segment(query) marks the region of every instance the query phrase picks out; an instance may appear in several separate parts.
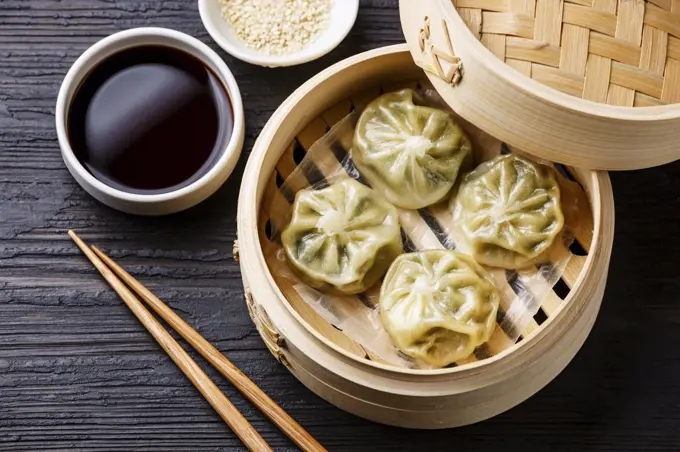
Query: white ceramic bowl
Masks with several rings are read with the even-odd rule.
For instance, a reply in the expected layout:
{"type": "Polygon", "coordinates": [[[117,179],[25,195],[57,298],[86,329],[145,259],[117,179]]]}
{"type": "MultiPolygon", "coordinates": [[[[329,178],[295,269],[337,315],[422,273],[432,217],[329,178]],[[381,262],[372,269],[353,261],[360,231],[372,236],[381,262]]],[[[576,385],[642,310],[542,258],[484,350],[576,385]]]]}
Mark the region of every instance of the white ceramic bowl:
{"type": "Polygon", "coordinates": [[[214,193],[227,179],[233,170],[242,150],[244,135],[244,112],[239,88],[230,70],[221,58],[211,49],[199,40],[180,32],[162,28],[137,28],[116,33],[101,40],[84,52],[69,70],[61,86],[57,101],[55,116],[58,139],[64,161],[69,171],[81,186],[92,196],[106,205],[125,212],[140,215],[164,215],[187,209],[201,202],[214,193]],[[76,158],[68,139],[66,125],[69,107],[76,91],[84,79],[96,65],[113,54],[125,49],[140,45],[162,45],[176,48],[191,54],[203,61],[220,79],[227,91],[232,104],[234,120],[232,136],[216,162],[208,172],[192,183],[172,191],[159,194],[142,194],[130,193],[114,188],[95,178],[76,158]]]}
{"type": "Polygon", "coordinates": [[[298,52],[285,55],[266,55],[248,47],[239,39],[235,35],[229,23],[222,17],[220,0],[199,0],[199,11],[205,28],[218,45],[234,57],[252,64],[269,67],[291,66],[315,60],[333,50],[347,35],[351,29],[357,17],[359,5],[359,0],[334,0],[330,15],[329,26],[317,39],[298,52]]]}

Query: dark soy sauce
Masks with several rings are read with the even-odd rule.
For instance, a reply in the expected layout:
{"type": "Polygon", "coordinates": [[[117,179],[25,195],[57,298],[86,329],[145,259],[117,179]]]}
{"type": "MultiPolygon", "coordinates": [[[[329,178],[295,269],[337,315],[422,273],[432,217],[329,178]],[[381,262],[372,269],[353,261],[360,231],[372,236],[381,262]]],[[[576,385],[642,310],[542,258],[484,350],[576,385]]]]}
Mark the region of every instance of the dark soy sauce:
{"type": "Polygon", "coordinates": [[[199,59],[178,49],[159,46],[141,46],[124,50],[111,56],[93,69],[78,89],[71,104],[68,116],[68,133],[71,146],[77,158],[92,175],[106,184],[127,192],[147,194],[168,192],[190,184],[208,172],[218,159],[229,141],[233,127],[233,114],[228,94],[218,77],[199,59]]]}

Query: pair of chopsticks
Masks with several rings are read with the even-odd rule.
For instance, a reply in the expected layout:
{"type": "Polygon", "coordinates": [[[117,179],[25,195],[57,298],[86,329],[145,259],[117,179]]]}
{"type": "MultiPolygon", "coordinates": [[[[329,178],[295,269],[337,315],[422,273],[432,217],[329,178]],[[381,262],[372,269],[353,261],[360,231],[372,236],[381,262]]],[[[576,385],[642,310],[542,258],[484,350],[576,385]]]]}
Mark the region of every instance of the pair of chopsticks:
{"type": "Polygon", "coordinates": [[[130,288],[207,360],[300,448],[304,451],[326,451],[317,441],[220,352],[185,322],[170,308],[104,253],[93,245],[91,249],[72,230],[68,234],[159,344],[227,424],[251,451],[271,451],[270,447],[254,428],[176,341],[144,306],[142,302],[133,294],[130,288]]]}

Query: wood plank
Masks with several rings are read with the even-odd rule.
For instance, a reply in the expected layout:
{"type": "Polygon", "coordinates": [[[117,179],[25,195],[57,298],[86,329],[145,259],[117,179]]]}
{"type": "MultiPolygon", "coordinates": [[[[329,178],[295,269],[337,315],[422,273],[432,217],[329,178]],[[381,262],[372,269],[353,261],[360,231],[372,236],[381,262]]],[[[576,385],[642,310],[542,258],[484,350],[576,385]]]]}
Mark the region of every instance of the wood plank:
{"type": "MultiPolygon", "coordinates": [[[[640,171],[610,173],[616,199],[616,237],[605,296],[594,329],[576,357],[555,380],[523,404],[489,421],[457,429],[419,431],[383,426],[346,413],[313,394],[268,352],[247,314],[239,265],[232,260],[232,246],[236,236],[236,206],[243,168],[262,126],[292,91],[325,67],[364,50],[404,42],[396,0],[362,0],[356,24],[343,44],[320,60],[291,68],[267,69],[240,62],[218,49],[205,32],[194,0],[151,1],[147,0],[1,0],[0,5],[0,321],[0,452],[46,451],[189,452],[243,451],[241,443],[226,427],[63,235],[70,227],[108,251],[216,346],[331,451],[424,450],[497,451],[515,443],[527,451],[673,451],[680,445],[680,390],[676,381],[680,370],[680,283],[678,279],[680,240],[676,239],[679,222],[680,162],[640,171]],[[122,214],[102,206],[75,183],[64,166],[55,138],[53,110],[59,87],[72,62],[91,44],[118,30],[146,26],[173,28],[197,37],[218,51],[238,80],[245,105],[247,131],[242,156],[232,176],[214,196],[192,210],[168,217],[144,218],[122,214]]],[[[294,450],[293,445],[229,384],[204,362],[199,363],[277,451],[294,450]]],[[[669,36],[669,57],[676,38],[669,36]]]]}
{"type": "Polygon", "coordinates": [[[566,23],[579,26],[603,33],[611,36],[615,36],[617,25],[617,15],[610,13],[602,12],[595,9],[569,3],[565,3],[563,10],[563,21],[566,23]]]}
{"type": "Polygon", "coordinates": [[[650,96],[660,98],[664,81],[662,76],[637,67],[616,62],[612,62],[611,74],[610,79],[611,83],[637,91],[641,92],[650,96]]]}
{"type": "Polygon", "coordinates": [[[537,0],[535,12],[535,26],[533,38],[538,41],[544,41],[553,46],[559,46],[560,42],[562,23],[562,17],[564,6],[563,0],[537,0]]]}
{"type": "Polygon", "coordinates": [[[680,39],[672,36],[668,36],[667,56],[676,60],[680,60],[680,39]]]}
{"type": "Polygon", "coordinates": [[[609,81],[611,69],[611,59],[592,54],[588,58],[584,83],[583,98],[602,103],[606,102],[609,85],[609,81]]]}
{"type": "Polygon", "coordinates": [[[561,51],[559,65],[560,69],[565,71],[584,76],[585,72],[588,54],[590,32],[588,29],[568,24],[564,24],[562,28],[561,51]]]}
{"type": "Polygon", "coordinates": [[[481,42],[495,55],[500,59],[504,61],[506,56],[506,36],[488,33],[484,33],[481,38],[481,42]]]}
{"type": "Polygon", "coordinates": [[[614,14],[617,12],[617,8],[619,0],[593,0],[592,7],[596,10],[610,13],[614,14]]]}
{"type": "Polygon", "coordinates": [[[668,103],[675,103],[680,102],[680,61],[669,58],[667,60],[663,85],[661,96],[661,100],[668,103]]]}
{"type": "Polygon", "coordinates": [[[317,117],[308,123],[305,127],[296,137],[296,138],[305,151],[308,151],[315,142],[324,135],[325,135],[328,129],[328,126],[322,117],[317,117]]]}
{"type": "Polygon", "coordinates": [[[653,106],[666,105],[667,103],[662,101],[659,99],[636,92],[634,102],[634,107],[644,107],[653,106]]]}
{"type": "Polygon", "coordinates": [[[660,29],[675,37],[680,38],[680,11],[676,12],[667,12],[651,4],[647,4],[645,9],[644,24],[660,29]]]}
{"type": "Polygon", "coordinates": [[[471,8],[484,10],[501,12],[505,12],[509,11],[509,0],[455,0],[455,4],[457,8],[471,8]]]}
{"type": "Polygon", "coordinates": [[[508,58],[506,58],[506,64],[513,68],[527,77],[531,77],[531,62],[508,58]]]}
{"type": "Polygon", "coordinates": [[[574,96],[581,97],[584,89],[584,77],[579,75],[560,70],[552,67],[539,64],[532,64],[532,78],[546,85],[558,90],[574,96]]]}
{"type": "Polygon", "coordinates": [[[345,117],[352,111],[353,107],[351,101],[347,99],[340,102],[336,105],[325,111],[322,116],[326,123],[331,127],[345,117]]]}
{"type": "Polygon", "coordinates": [[[620,106],[633,106],[635,97],[635,91],[625,87],[618,85],[610,83],[609,86],[609,90],[607,96],[607,104],[611,105],[620,106]]]}
{"type": "Polygon", "coordinates": [[[534,17],[511,13],[504,13],[488,12],[484,11],[482,14],[482,33],[503,34],[513,36],[517,36],[527,38],[533,38],[534,32],[534,17]]]}
{"type": "Polygon", "coordinates": [[[457,11],[461,18],[465,23],[471,32],[477,39],[481,38],[482,13],[481,9],[469,8],[457,8],[457,11]]]}
{"type": "Polygon", "coordinates": [[[643,20],[645,13],[645,0],[629,0],[620,2],[617,17],[617,24],[615,37],[626,41],[638,46],[640,45],[642,36],[643,20]]]}
{"type": "Polygon", "coordinates": [[[651,3],[665,10],[671,11],[672,5],[671,7],[673,0],[647,0],[651,3]]]}
{"type": "Polygon", "coordinates": [[[570,3],[577,4],[583,6],[589,7],[593,7],[593,0],[565,0],[565,3],[570,3]]]}
{"type": "Polygon", "coordinates": [[[590,32],[589,52],[593,54],[613,60],[632,65],[637,65],[640,63],[641,51],[640,47],[623,40],[597,32],[590,32]]]}
{"type": "Polygon", "coordinates": [[[668,34],[661,30],[645,25],[643,29],[642,46],[639,67],[663,76],[665,66],[668,44],[668,34]]]}
{"type": "Polygon", "coordinates": [[[508,58],[532,62],[555,67],[559,66],[560,62],[560,47],[550,45],[543,41],[537,41],[523,38],[511,37],[507,37],[506,44],[505,54],[508,58]]]}
{"type": "Polygon", "coordinates": [[[535,16],[535,8],[536,0],[510,0],[509,5],[509,11],[526,15],[531,17],[535,16]]]}

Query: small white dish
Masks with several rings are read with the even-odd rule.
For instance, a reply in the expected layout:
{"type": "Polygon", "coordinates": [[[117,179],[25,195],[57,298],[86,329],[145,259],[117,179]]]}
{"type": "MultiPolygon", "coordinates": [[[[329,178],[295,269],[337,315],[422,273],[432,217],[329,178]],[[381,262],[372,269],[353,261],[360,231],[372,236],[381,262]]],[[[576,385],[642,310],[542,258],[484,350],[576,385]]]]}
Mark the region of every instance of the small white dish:
{"type": "Polygon", "coordinates": [[[68,72],[60,88],[55,113],[55,119],[58,139],[64,161],[71,174],[88,193],[101,202],[111,207],[127,213],[142,215],[161,215],[173,213],[190,208],[212,195],[229,177],[239,158],[243,145],[245,127],[242,101],[239,88],[230,70],[221,58],[209,47],[195,38],[177,31],[161,28],[137,28],[116,33],[97,42],[80,56],[68,72]],[[146,194],[130,193],[110,186],[96,178],[86,169],[76,157],[70,144],[66,126],[70,105],[77,89],[93,68],[112,55],[125,49],[141,45],[160,45],[176,48],[192,55],[199,59],[217,75],[226,89],[233,108],[233,130],[229,141],[211,168],[202,176],[190,184],[174,190],[157,194],[146,194]]]}
{"type": "Polygon", "coordinates": [[[314,60],[328,53],[340,44],[352,28],[358,14],[359,0],[334,0],[332,7],[328,26],[318,38],[298,52],[284,55],[267,55],[246,46],[244,42],[235,35],[229,22],[223,18],[219,0],[198,0],[199,8],[201,18],[206,29],[216,43],[228,53],[241,60],[253,64],[268,67],[276,67],[297,65],[314,60]]]}

